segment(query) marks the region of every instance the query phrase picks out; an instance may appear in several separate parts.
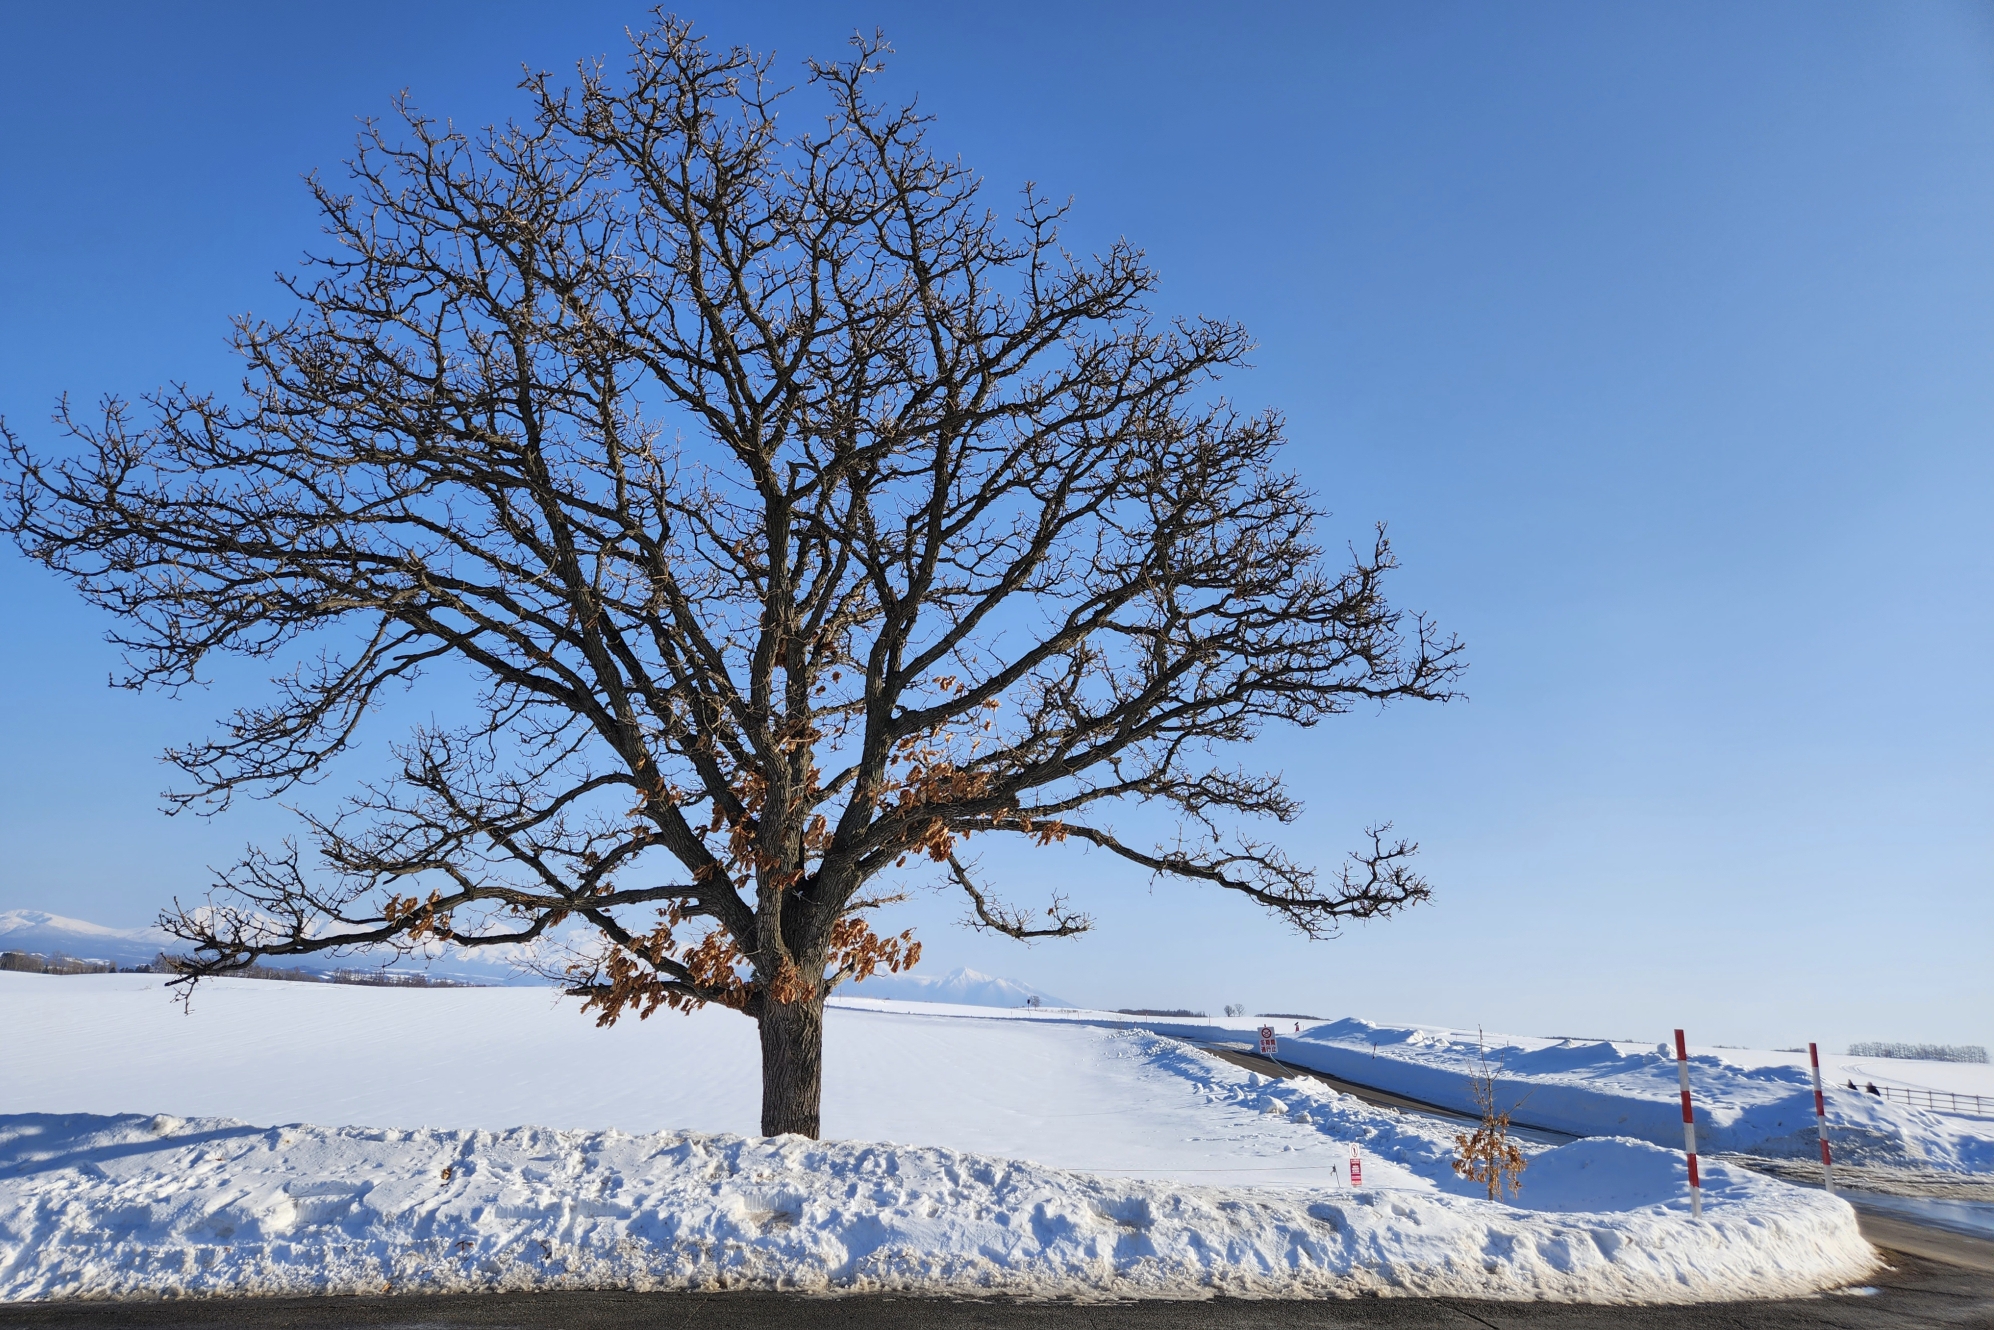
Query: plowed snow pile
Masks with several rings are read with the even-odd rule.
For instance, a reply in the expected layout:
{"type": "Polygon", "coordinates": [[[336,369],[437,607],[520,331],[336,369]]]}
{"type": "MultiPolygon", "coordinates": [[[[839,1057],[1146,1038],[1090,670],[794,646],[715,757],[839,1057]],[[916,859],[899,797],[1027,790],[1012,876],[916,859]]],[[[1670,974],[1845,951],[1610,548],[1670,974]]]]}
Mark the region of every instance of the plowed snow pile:
{"type": "MultiPolygon", "coordinates": [[[[1579,1135],[1615,1133],[1669,1146],[1682,1139],[1676,1059],[1671,1046],[1534,1038],[1503,1035],[1484,1041],[1489,1059],[1502,1065],[1501,1100],[1519,1121],[1579,1135]]],[[[1811,1079],[1802,1054],[1779,1061],[1748,1050],[1692,1050],[1690,1065],[1699,1146],[1706,1151],[1812,1158],[1818,1150],[1811,1079]]],[[[1481,1053],[1476,1033],[1347,1019],[1313,1025],[1281,1039],[1283,1060],[1448,1108],[1472,1110],[1466,1078],[1481,1053]]],[[[1844,1058],[1829,1060],[1827,1106],[1835,1154],[1840,1161],[1974,1174],[1994,1173],[1994,1121],[1966,1118],[1897,1103],[1837,1084],[1838,1073],[1878,1075],[1844,1058]]],[[[1943,1070],[1986,1072],[1984,1067],[1951,1069],[1942,1064],[1900,1064],[1934,1079],[1943,1070]]]]}
{"type": "Polygon", "coordinates": [[[730,1012],[596,1031],[568,1007],[532,990],[388,991],[242,982],[219,985],[182,1018],[150,979],[0,975],[0,1024],[9,1030],[9,1075],[1,1081],[0,1299],[202,1293],[749,1287],[1099,1296],[1352,1295],[1369,1291],[1602,1301],[1677,1301],[1796,1294],[1863,1277],[1875,1261],[1841,1200],[1719,1165],[1708,1169],[1704,1220],[1689,1219],[1681,1155],[1636,1140],[1593,1139],[1534,1153],[1515,1204],[1491,1204],[1451,1174],[1449,1129],[1430,1119],[1371,1108],[1314,1083],[1269,1081],[1145,1032],[836,1010],[829,1024],[824,1141],[746,1138],[723,1128],[752,1114],[752,1029],[730,1012]],[[280,1108],[327,1125],[265,1126],[280,1108]],[[1363,1159],[1363,1186],[1349,1185],[1351,1155],[1363,1159]]]}
{"type": "Polygon", "coordinates": [[[1536,1213],[1416,1188],[1252,1190],[1111,1179],[935,1148],[685,1134],[257,1128],[215,1119],[18,1116],[0,1121],[6,1297],[186,1292],[287,1293],[627,1287],[966,1290],[1031,1294],[1346,1295],[1367,1291],[1596,1300],[1676,1300],[1797,1293],[1862,1274],[1871,1260],[1845,1206],[1822,1195],[1716,1168],[1705,1222],[1693,1223],[1659,1196],[1676,1170],[1661,1150],[1628,1141],[1582,1142],[1538,1158],[1551,1189],[1568,1189],[1596,1169],[1634,1208],[1616,1213],[1536,1213]]]}

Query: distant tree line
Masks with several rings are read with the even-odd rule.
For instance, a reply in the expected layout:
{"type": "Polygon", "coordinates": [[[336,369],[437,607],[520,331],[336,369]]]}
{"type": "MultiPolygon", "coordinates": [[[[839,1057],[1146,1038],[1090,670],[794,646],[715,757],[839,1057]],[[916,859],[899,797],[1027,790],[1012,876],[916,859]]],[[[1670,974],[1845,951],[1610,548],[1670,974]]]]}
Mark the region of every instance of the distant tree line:
{"type": "MultiPolygon", "coordinates": [[[[321,983],[404,988],[454,988],[485,986],[416,972],[400,972],[377,969],[338,969],[326,973],[256,964],[232,972],[230,976],[286,982],[321,983]]],[[[63,975],[126,973],[176,974],[180,971],[173,958],[162,952],[152,961],[122,968],[109,961],[75,958],[59,952],[47,954],[13,951],[0,952],[0,971],[63,975]]]]}
{"type": "Polygon", "coordinates": [[[1982,1046],[1911,1043],[1882,1041],[1853,1043],[1848,1047],[1848,1055],[1858,1057],[1876,1057],[1966,1063],[1987,1064],[1990,1060],[1988,1050],[1982,1046]]]}
{"type": "MultiPolygon", "coordinates": [[[[485,986],[478,984],[415,972],[400,972],[375,968],[365,969],[342,968],[326,972],[254,964],[232,972],[230,976],[286,982],[318,983],[399,988],[464,988],[485,986]]],[[[173,958],[162,953],[151,965],[143,968],[159,973],[180,973],[180,968],[173,958]]]]}
{"type": "Polygon", "coordinates": [[[1138,1009],[1117,1009],[1117,1014],[1140,1016],[1194,1018],[1208,1018],[1208,1012],[1183,1009],[1156,1009],[1140,1008],[1138,1009]]]}
{"type": "Polygon", "coordinates": [[[0,971],[54,974],[90,974],[115,972],[116,966],[109,962],[75,958],[59,952],[47,955],[17,951],[0,952],[0,971]]]}
{"type": "MultiPolygon", "coordinates": [[[[1323,1019],[1309,1014],[1290,1012],[1267,1012],[1254,1014],[1256,1019],[1286,1019],[1316,1021],[1323,1019]]],[[[1225,1015],[1230,1018],[1244,1017],[1247,1013],[1245,1004],[1227,1004],[1224,1009],[1225,1015]]]]}

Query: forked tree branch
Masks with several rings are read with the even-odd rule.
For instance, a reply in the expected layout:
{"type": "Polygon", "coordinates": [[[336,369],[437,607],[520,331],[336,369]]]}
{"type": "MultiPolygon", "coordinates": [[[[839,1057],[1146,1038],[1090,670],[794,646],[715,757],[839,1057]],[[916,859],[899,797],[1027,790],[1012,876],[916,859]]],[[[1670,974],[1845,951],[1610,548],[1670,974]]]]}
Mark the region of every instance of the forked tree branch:
{"type": "Polygon", "coordinates": [[[992,900],[977,887],[959,858],[950,853],[948,863],[953,879],[969,898],[974,912],[972,926],[1020,940],[1070,936],[1089,931],[1094,923],[1090,916],[1067,908],[1067,896],[1055,892],[1044,914],[1052,923],[1034,926],[1034,920],[1022,911],[992,900]]]}

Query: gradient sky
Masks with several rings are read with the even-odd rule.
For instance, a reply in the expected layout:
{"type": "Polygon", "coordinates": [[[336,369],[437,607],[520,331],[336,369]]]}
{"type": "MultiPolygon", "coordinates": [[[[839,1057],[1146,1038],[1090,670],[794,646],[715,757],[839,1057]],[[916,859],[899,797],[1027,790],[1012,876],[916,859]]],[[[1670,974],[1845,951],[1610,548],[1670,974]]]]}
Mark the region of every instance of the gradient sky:
{"type": "MultiPolygon", "coordinates": [[[[954,929],[955,900],[923,896],[905,910],[929,944],[924,971],[971,964],[1086,1003],[1297,1010],[1545,1033],[1778,1045],[1881,1037],[1994,1044],[1994,825],[1989,653],[1994,641],[1994,7],[1964,4],[1330,4],[1235,6],[827,2],[718,5],[695,14],[716,40],[772,49],[786,67],[877,24],[899,48],[887,80],[938,115],[937,141],[981,171],[999,203],[1026,178],[1076,200],[1075,247],[1130,236],[1164,274],[1160,310],[1238,317],[1257,337],[1256,367],[1225,385],[1239,401],[1289,413],[1293,462],[1333,510],[1332,549],[1387,519],[1405,565],[1394,592],[1467,640],[1470,699],[1269,734],[1247,758],[1286,773],[1309,810],[1284,843],[1327,866],[1379,819],[1420,840],[1436,899],[1413,914],[1310,945],[1242,901],[1146,879],[1073,848],[986,858],[1015,899],[1064,886],[1100,917],[1093,936],[1028,948],[954,929]]],[[[229,314],[282,311],[272,276],[319,240],[302,172],[337,173],[359,117],[407,86],[424,110],[477,125],[520,112],[517,71],[619,50],[633,4],[48,5],[13,2],[0,25],[0,414],[44,446],[56,395],[134,394],[173,378],[225,389],[237,375],[222,343],[229,314]]],[[[12,550],[1,552],[0,904],[135,926],[286,819],[266,805],[205,822],[158,813],[162,746],[203,732],[227,699],[112,692],[104,621],[12,550]]]]}

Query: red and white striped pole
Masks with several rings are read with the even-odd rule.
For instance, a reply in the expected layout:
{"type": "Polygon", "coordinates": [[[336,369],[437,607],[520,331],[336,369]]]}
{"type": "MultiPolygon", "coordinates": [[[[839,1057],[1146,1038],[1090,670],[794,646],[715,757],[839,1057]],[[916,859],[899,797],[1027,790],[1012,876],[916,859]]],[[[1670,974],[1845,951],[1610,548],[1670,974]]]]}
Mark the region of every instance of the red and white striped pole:
{"type": "Polygon", "coordinates": [[[1825,1106],[1817,1046],[1810,1041],[1809,1048],[1821,1159],[1823,1164],[1826,1190],[1833,1194],[1832,1162],[1828,1132],[1825,1119],[1825,1106]]]}
{"type": "Polygon", "coordinates": [[[1693,1217],[1701,1217],[1700,1183],[1687,1061],[1686,1043],[1683,1030],[1677,1028],[1674,1033],[1678,1062],[1681,1099],[1693,1217]]]}

